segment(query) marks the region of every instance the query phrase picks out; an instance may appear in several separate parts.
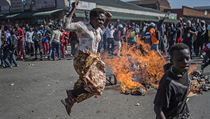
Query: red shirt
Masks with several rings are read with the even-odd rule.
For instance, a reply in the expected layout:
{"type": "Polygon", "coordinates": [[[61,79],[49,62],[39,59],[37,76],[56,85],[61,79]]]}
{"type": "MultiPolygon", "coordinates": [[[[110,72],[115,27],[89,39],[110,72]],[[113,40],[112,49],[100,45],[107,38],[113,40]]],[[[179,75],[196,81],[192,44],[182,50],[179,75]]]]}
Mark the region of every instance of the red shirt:
{"type": "Polygon", "coordinates": [[[18,28],[17,31],[17,36],[18,40],[24,40],[24,30],[22,28],[18,28]]]}
{"type": "Polygon", "coordinates": [[[68,42],[69,34],[68,32],[67,32],[62,32],[61,41],[61,43],[66,43],[67,40],[68,42]]]}

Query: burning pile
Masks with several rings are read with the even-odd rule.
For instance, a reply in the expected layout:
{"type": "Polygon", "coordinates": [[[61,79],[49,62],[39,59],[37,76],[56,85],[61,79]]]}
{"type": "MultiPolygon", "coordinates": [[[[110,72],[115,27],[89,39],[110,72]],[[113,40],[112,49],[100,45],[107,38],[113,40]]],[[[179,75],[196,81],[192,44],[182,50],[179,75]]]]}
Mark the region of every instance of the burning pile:
{"type": "Polygon", "coordinates": [[[121,57],[108,58],[104,58],[104,60],[112,69],[115,75],[117,80],[120,81],[121,87],[121,91],[122,93],[141,94],[145,94],[148,88],[152,86],[153,87],[157,88],[158,81],[160,80],[164,73],[164,71],[163,67],[166,63],[166,61],[161,55],[154,51],[150,50],[150,46],[146,44],[145,45],[142,41],[138,41],[136,46],[131,47],[124,43],[123,46],[121,53],[121,57]]]}

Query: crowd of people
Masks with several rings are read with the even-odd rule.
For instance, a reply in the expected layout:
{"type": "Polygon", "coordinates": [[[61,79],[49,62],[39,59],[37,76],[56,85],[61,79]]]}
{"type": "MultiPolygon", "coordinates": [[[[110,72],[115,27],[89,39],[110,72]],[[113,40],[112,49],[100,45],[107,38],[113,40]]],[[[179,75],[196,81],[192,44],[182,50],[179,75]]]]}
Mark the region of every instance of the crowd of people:
{"type": "Polygon", "coordinates": [[[0,31],[0,54],[1,66],[4,68],[18,67],[17,60],[26,60],[27,58],[37,60],[42,60],[46,59],[51,60],[58,60],[66,58],[67,54],[68,46],[72,47],[70,55],[74,56],[74,67],[79,76],[79,77],[72,90],[66,90],[67,96],[64,100],[61,101],[65,107],[68,114],[70,115],[72,106],[76,103],[79,103],[93,96],[97,96],[101,95],[105,87],[106,82],[105,65],[98,52],[108,52],[109,55],[121,56],[121,47],[124,42],[131,46],[136,44],[137,40],[141,40],[150,45],[152,50],[157,51],[160,55],[165,56],[169,55],[171,60],[171,66],[168,68],[160,82],[160,85],[154,101],[155,107],[155,111],[157,118],[176,118],[187,119],[189,116],[189,111],[186,103],[187,95],[190,87],[187,69],[189,69],[190,61],[193,55],[205,58],[201,67],[203,69],[210,64],[210,47],[208,27],[204,20],[194,19],[188,20],[180,19],[178,23],[168,23],[164,22],[165,18],[161,19],[157,22],[145,22],[140,24],[120,21],[110,22],[112,14],[102,9],[98,8],[92,9],[90,12],[90,22],[72,22],[72,17],[76,9],[75,5],[70,12],[66,16],[63,24],[61,24],[54,22],[37,26],[31,26],[27,24],[23,26],[18,25],[6,24],[2,25],[0,31]],[[204,51],[207,55],[202,55],[204,51]]]}
{"type": "Polygon", "coordinates": [[[28,59],[35,60],[42,60],[46,59],[51,60],[59,60],[66,57],[67,53],[67,46],[71,46],[71,55],[74,55],[76,51],[76,45],[78,44],[78,40],[77,35],[73,32],[66,32],[61,26],[57,25],[50,25],[52,24],[47,25],[31,26],[27,24],[21,27],[17,24],[13,25],[10,24],[6,25],[2,25],[0,31],[0,51],[1,67],[6,68],[8,67],[11,68],[14,66],[17,67],[18,65],[16,60],[24,60],[28,59]]]}
{"type": "MultiPolygon", "coordinates": [[[[208,26],[204,20],[196,19],[180,19],[178,23],[168,23],[164,22],[165,17],[157,22],[143,22],[139,24],[132,22],[123,22],[118,20],[108,25],[104,30],[101,35],[102,39],[99,44],[98,52],[108,52],[108,54],[113,55],[120,56],[120,52],[122,47],[122,43],[126,42],[130,45],[134,45],[138,39],[142,39],[145,43],[150,45],[152,50],[155,50],[162,55],[168,55],[168,50],[172,46],[177,43],[184,43],[190,47],[191,56],[198,56],[204,58],[202,69],[204,69],[209,63],[208,53],[209,54],[207,49],[210,45],[207,45],[209,42],[208,26]],[[203,56],[203,52],[206,52],[207,55],[203,56]]],[[[62,23],[51,22],[43,25],[35,26],[31,26],[27,24],[21,26],[17,24],[14,25],[10,24],[1,25],[0,34],[1,39],[0,42],[0,51],[1,67],[7,67],[18,66],[16,59],[19,60],[24,60],[27,58],[31,58],[35,60],[39,59],[40,60],[48,59],[49,60],[57,60],[64,59],[67,54],[67,48],[69,45],[71,49],[70,55],[74,56],[77,50],[77,47],[79,43],[78,38],[76,33],[72,31],[70,32],[65,31],[62,23]]]]}

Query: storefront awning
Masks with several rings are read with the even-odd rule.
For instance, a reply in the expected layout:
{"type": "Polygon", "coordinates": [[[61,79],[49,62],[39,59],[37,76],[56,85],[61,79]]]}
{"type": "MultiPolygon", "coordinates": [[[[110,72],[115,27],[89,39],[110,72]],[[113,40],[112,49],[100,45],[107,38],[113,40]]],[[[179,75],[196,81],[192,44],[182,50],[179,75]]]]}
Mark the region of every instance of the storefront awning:
{"type": "Polygon", "coordinates": [[[63,9],[58,9],[54,10],[41,12],[37,12],[32,15],[36,17],[39,16],[50,16],[59,12],[63,11],[63,9]]]}
{"type": "MultiPolygon", "coordinates": [[[[153,16],[139,15],[135,14],[131,14],[119,12],[111,12],[113,16],[112,19],[116,19],[127,20],[144,21],[158,21],[158,18],[153,16]]],[[[86,18],[84,17],[86,17],[85,12],[86,11],[78,10],[76,12],[76,17],[86,18]]],[[[86,14],[89,15],[88,10],[86,14]]]]}
{"type": "Polygon", "coordinates": [[[14,18],[20,14],[22,13],[16,13],[7,15],[6,16],[5,18],[8,19],[14,18]]]}

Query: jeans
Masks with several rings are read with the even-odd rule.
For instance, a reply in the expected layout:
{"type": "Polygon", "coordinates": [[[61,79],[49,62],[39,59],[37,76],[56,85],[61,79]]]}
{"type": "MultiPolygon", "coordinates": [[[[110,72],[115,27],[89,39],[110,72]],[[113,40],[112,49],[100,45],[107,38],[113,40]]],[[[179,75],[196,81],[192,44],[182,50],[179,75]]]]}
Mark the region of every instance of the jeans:
{"type": "Polygon", "coordinates": [[[11,65],[14,64],[17,68],[18,65],[17,64],[16,57],[14,51],[12,51],[9,55],[9,61],[11,65]]]}
{"type": "Polygon", "coordinates": [[[39,49],[40,59],[42,59],[42,53],[43,55],[41,44],[39,41],[34,41],[35,51],[35,57],[37,60],[38,51],[39,49]]]}
{"type": "Polygon", "coordinates": [[[114,50],[114,38],[107,38],[108,48],[108,50],[109,54],[112,54],[114,50]]]}
{"type": "Polygon", "coordinates": [[[51,47],[52,47],[51,52],[52,50],[51,54],[52,52],[51,57],[54,61],[55,59],[55,50],[57,54],[57,56],[60,60],[60,43],[56,42],[52,42],[51,47]]]}
{"type": "Polygon", "coordinates": [[[9,50],[7,50],[3,52],[3,67],[11,67],[11,65],[9,61],[9,50]]]}

